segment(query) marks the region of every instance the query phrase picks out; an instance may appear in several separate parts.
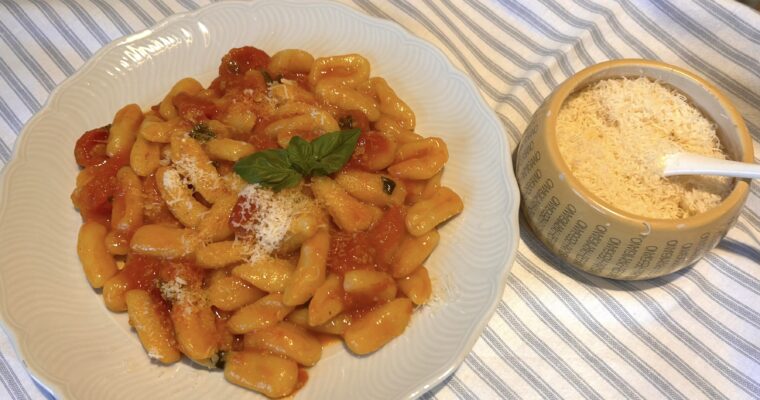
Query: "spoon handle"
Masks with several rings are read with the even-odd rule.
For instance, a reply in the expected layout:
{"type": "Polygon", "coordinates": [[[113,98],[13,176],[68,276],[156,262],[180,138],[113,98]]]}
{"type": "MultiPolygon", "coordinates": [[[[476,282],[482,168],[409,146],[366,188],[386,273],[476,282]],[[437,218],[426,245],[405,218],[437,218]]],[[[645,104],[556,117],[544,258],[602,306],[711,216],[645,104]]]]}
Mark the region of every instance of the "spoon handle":
{"type": "Polygon", "coordinates": [[[666,157],[663,173],[664,176],[683,175],[712,175],[760,179],[760,165],[752,163],[745,163],[734,161],[717,159],[689,153],[676,153],[666,157]]]}

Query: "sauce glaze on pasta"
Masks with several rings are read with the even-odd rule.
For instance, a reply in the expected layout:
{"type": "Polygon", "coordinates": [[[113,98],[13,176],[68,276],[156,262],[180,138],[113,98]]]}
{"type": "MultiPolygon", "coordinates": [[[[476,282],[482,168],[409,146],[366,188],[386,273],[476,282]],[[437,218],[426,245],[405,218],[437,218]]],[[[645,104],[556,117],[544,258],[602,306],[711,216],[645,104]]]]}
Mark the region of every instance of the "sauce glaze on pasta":
{"type": "Polygon", "coordinates": [[[101,290],[108,310],[126,313],[148,355],[162,364],[176,363],[183,355],[210,368],[223,368],[226,380],[275,398],[289,395],[306,383],[305,369],[320,361],[324,336],[340,337],[354,354],[372,354],[406,329],[414,307],[425,304],[431,296],[431,281],[423,263],[440,241],[436,227],[462,211],[464,205],[457,194],[441,184],[441,173],[449,155],[443,139],[415,134],[415,114],[382,77],[370,77],[370,61],[357,54],[316,58],[303,50],[283,50],[271,56],[253,47],[232,48],[222,59],[218,77],[206,88],[190,77],[177,81],[161,102],[144,111],[134,103],[119,109],[110,125],[85,132],[75,145],[75,159],[82,168],[71,199],[85,220],[79,232],[77,248],[88,282],[101,290]],[[244,182],[233,170],[234,163],[247,155],[267,149],[286,147],[294,135],[311,141],[325,133],[356,127],[362,131],[350,161],[335,175],[308,178],[296,187],[277,191],[244,182]]]}

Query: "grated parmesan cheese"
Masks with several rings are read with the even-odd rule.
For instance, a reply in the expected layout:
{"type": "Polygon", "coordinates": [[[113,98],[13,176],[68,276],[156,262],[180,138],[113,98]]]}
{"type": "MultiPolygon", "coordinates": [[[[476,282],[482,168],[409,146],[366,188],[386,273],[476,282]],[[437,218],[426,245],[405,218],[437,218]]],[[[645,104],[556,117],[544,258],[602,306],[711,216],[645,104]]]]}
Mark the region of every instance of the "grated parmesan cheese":
{"type": "Polygon", "coordinates": [[[185,288],[187,284],[181,277],[175,277],[173,280],[166,282],[160,284],[159,288],[162,298],[170,302],[177,302],[184,301],[186,296],[186,292],[185,288]]]}
{"type": "MultiPolygon", "coordinates": [[[[173,160],[174,166],[183,177],[183,182],[187,185],[192,185],[196,187],[201,186],[208,188],[210,190],[218,190],[222,184],[219,176],[212,173],[197,166],[192,158],[184,154],[176,160],[173,160]]],[[[208,165],[213,165],[211,161],[207,161],[208,165]]],[[[183,140],[190,140],[192,139],[183,138],[183,140]]],[[[212,171],[216,169],[208,169],[212,171]]]]}
{"type": "Polygon", "coordinates": [[[170,146],[164,146],[161,151],[161,156],[159,161],[159,165],[166,166],[170,165],[171,161],[171,150],[170,146]]]}
{"type": "Polygon", "coordinates": [[[678,176],[666,178],[661,175],[664,157],[675,152],[689,152],[720,159],[727,159],[717,136],[715,126],[690,104],[685,96],[660,84],[642,77],[634,79],[610,79],[600,81],[572,96],[563,105],[557,117],[556,133],[561,155],[577,179],[591,191],[610,204],[629,213],[649,218],[672,219],[684,218],[704,212],[718,205],[729,193],[733,186],[732,178],[708,176],[678,176]]]}
{"type": "Polygon", "coordinates": [[[174,279],[160,284],[159,288],[162,298],[170,302],[176,307],[180,307],[182,312],[185,316],[189,316],[194,310],[207,304],[207,300],[203,291],[189,287],[186,280],[177,275],[174,279]]]}
{"type": "Polygon", "coordinates": [[[179,173],[174,168],[169,168],[164,173],[162,183],[166,191],[169,198],[165,200],[167,205],[171,206],[183,200],[179,194],[181,191],[186,189],[187,185],[183,180],[179,173]]]}
{"type": "Polygon", "coordinates": [[[262,257],[270,255],[277,250],[287,233],[293,219],[297,215],[315,207],[314,201],[302,193],[299,187],[286,189],[276,192],[257,184],[248,185],[238,194],[246,200],[241,203],[243,215],[253,215],[254,217],[241,223],[235,222],[231,224],[236,228],[241,228],[252,235],[255,241],[242,243],[248,247],[247,251],[250,255],[249,262],[254,262],[262,257]]]}
{"type": "MultiPolygon", "coordinates": [[[[179,203],[182,208],[190,210],[192,207],[192,197],[188,196],[183,196],[183,192],[188,191],[189,184],[186,178],[182,177],[178,171],[172,168],[168,168],[164,173],[162,182],[166,192],[167,198],[164,199],[167,205],[171,206],[179,203]]],[[[187,240],[191,238],[187,235],[183,238],[183,242],[186,254],[192,253],[195,244],[193,241],[187,240]]],[[[206,211],[201,214],[204,215],[210,211],[206,211]]]]}

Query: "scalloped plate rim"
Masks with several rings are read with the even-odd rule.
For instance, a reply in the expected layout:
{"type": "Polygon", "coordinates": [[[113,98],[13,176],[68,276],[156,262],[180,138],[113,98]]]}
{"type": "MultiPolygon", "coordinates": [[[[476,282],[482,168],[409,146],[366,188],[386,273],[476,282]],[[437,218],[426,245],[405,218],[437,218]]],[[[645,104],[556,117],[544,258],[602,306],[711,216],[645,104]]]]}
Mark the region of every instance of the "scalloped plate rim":
{"type": "MultiPolygon", "coordinates": [[[[66,78],[51,91],[41,108],[26,122],[14,144],[10,160],[0,171],[0,186],[3,190],[0,196],[0,225],[6,210],[6,199],[10,197],[7,190],[15,169],[30,161],[28,156],[23,152],[29,139],[31,128],[53,111],[58,98],[66,89],[93,68],[98,61],[114,50],[150,35],[159,30],[178,21],[195,18],[210,9],[240,5],[253,7],[259,4],[268,4],[286,3],[322,7],[332,7],[372,23],[383,25],[387,28],[400,34],[406,40],[433,51],[446,67],[448,74],[464,81],[475,94],[481,109],[485,110],[499,130],[507,167],[504,176],[507,189],[513,193],[517,194],[507,217],[511,224],[510,229],[513,233],[510,252],[498,278],[496,294],[491,300],[486,312],[474,326],[464,345],[450,365],[433,372],[434,376],[424,382],[420,382],[406,397],[410,399],[418,397],[440,383],[458,368],[472,348],[492,316],[503,294],[508,276],[517,254],[519,239],[519,223],[518,219],[520,200],[517,184],[511,165],[511,154],[505,130],[469,76],[459,68],[454,66],[445,54],[436,46],[417,36],[394,22],[365,14],[344,4],[318,0],[297,1],[293,0],[261,0],[250,2],[237,0],[210,4],[197,9],[179,13],[166,17],[149,28],[115,39],[99,49],[78,69],[70,76],[66,78]]],[[[34,380],[54,394],[69,393],[69,382],[59,383],[52,377],[30,365],[25,360],[30,356],[16,334],[24,332],[23,327],[15,323],[6,309],[5,302],[0,302],[0,327],[8,336],[12,346],[34,380]],[[61,388],[65,390],[51,390],[61,388]]]]}

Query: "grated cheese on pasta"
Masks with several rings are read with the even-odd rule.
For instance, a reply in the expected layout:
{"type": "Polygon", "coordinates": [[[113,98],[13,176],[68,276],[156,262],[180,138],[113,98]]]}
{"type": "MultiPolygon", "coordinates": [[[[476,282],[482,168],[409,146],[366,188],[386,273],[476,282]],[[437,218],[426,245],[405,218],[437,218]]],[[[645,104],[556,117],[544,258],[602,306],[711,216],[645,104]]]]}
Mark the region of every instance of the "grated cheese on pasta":
{"type": "MultiPolygon", "coordinates": [[[[164,172],[163,177],[162,183],[164,187],[170,193],[176,193],[180,190],[184,189],[186,185],[183,180],[179,173],[173,168],[169,168],[164,172]]],[[[171,205],[175,204],[180,201],[180,198],[177,197],[166,200],[167,205],[171,206],[171,205]]]]}
{"type": "Polygon", "coordinates": [[[243,223],[233,222],[233,226],[251,233],[256,240],[252,243],[246,243],[249,247],[248,251],[251,255],[250,262],[254,262],[264,256],[271,255],[279,246],[285,237],[294,217],[314,206],[313,201],[301,192],[299,187],[286,189],[276,192],[255,183],[247,186],[238,194],[247,200],[241,203],[243,213],[249,215],[254,211],[255,218],[251,218],[243,223]]]}
{"type": "Polygon", "coordinates": [[[634,79],[610,79],[600,81],[569,98],[562,107],[557,117],[556,133],[561,155],[577,179],[592,192],[615,207],[642,217],[665,219],[679,219],[699,214],[717,206],[731,191],[734,181],[730,178],[709,176],[678,176],[666,178],[661,176],[664,156],[678,152],[689,152],[720,159],[727,158],[716,133],[716,127],[690,104],[685,96],[656,82],[641,77],[634,79]]]}
{"type": "MultiPolygon", "coordinates": [[[[169,206],[182,202],[184,207],[188,209],[192,207],[190,198],[184,198],[175,194],[185,190],[186,190],[189,184],[186,178],[182,177],[178,171],[172,168],[169,168],[164,172],[162,181],[163,185],[170,194],[171,198],[165,199],[166,204],[169,206]]],[[[184,241],[186,252],[192,252],[192,246],[195,244],[184,241]]]]}
{"type": "Polygon", "coordinates": [[[162,297],[166,300],[172,302],[184,300],[186,294],[185,287],[188,284],[185,280],[178,276],[172,280],[160,284],[159,289],[162,297]]]}
{"type": "Polygon", "coordinates": [[[188,284],[181,276],[177,276],[173,279],[159,284],[159,290],[162,297],[171,303],[176,307],[179,307],[184,315],[187,316],[191,314],[194,308],[205,306],[207,301],[202,291],[195,290],[188,288],[188,284]]]}
{"type": "MultiPolygon", "coordinates": [[[[207,187],[211,190],[217,190],[220,188],[221,184],[219,177],[210,173],[207,171],[197,167],[193,158],[185,154],[173,161],[174,165],[177,170],[184,177],[184,183],[196,186],[202,186],[207,187]]],[[[208,161],[208,165],[212,165],[212,161],[208,161]]],[[[183,140],[194,140],[187,138],[183,138],[183,140]]]]}
{"type": "Polygon", "coordinates": [[[159,161],[159,165],[166,166],[170,165],[171,161],[171,150],[170,146],[164,146],[161,151],[161,156],[159,161]]]}

